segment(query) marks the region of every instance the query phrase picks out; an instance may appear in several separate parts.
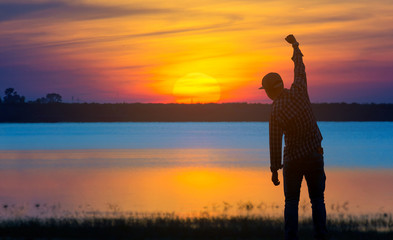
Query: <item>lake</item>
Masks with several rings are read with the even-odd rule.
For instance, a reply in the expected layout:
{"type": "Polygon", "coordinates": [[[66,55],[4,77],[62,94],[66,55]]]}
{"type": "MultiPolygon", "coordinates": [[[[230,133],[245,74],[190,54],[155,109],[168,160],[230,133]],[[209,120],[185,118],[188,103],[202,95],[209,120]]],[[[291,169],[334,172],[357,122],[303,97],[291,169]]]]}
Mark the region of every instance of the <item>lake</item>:
{"type": "MultiPolygon", "coordinates": [[[[174,212],[178,214],[224,213],[243,214],[247,204],[252,204],[252,214],[282,214],[284,199],[282,185],[276,187],[270,182],[268,139],[268,122],[204,122],[188,123],[82,123],[0,124],[0,203],[3,207],[0,213],[2,217],[22,216],[79,214],[83,212],[174,212]]],[[[393,122],[318,122],[324,138],[323,142],[327,180],[326,201],[329,214],[393,212],[393,122]]],[[[303,182],[301,197],[301,214],[310,214],[307,186],[303,182]]],[[[282,182],[282,170],[279,178],[282,182]]]]}

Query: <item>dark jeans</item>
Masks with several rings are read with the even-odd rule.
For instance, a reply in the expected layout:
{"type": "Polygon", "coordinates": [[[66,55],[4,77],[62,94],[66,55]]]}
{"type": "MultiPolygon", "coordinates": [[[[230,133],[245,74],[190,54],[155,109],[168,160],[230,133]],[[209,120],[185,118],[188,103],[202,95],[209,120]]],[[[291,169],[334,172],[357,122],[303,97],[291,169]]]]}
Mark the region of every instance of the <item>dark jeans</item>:
{"type": "Polygon", "coordinates": [[[326,210],[324,200],[325,183],[326,179],[324,168],[324,162],[323,155],[317,152],[315,152],[304,158],[295,160],[285,161],[283,170],[284,182],[285,206],[284,214],[285,220],[285,239],[287,240],[298,239],[298,209],[301,183],[304,175],[307,183],[309,195],[312,206],[312,215],[316,240],[317,239],[325,239],[327,234],[326,221],[326,210]]]}

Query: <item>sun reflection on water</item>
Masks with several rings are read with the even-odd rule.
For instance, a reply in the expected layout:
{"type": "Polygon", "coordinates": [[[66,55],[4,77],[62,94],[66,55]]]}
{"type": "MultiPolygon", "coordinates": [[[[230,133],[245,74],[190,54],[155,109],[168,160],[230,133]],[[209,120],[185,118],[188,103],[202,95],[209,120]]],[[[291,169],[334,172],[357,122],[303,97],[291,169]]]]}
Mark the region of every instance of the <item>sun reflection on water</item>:
{"type": "MultiPolygon", "coordinates": [[[[81,206],[89,206],[89,211],[108,211],[108,205],[115,206],[122,211],[143,212],[154,212],[199,213],[203,211],[236,214],[242,213],[267,214],[282,214],[284,200],[282,186],[276,187],[270,182],[270,172],[268,168],[231,168],[209,167],[166,167],[146,168],[80,169],[53,169],[7,170],[0,171],[3,180],[0,184],[0,203],[9,206],[21,204],[60,205],[62,210],[72,211],[81,206]]],[[[392,193],[375,183],[380,182],[388,182],[393,180],[393,176],[389,171],[377,170],[347,170],[327,169],[328,180],[326,194],[326,201],[328,208],[328,212],[371,212],[392,211],[392,193]],[[362,182],[362,187],[357,184],[359,179],[370,179],[362,182]]],[[[300,207],[306,214],[310,213],[306,184],[303,180],[300,207]]]]}

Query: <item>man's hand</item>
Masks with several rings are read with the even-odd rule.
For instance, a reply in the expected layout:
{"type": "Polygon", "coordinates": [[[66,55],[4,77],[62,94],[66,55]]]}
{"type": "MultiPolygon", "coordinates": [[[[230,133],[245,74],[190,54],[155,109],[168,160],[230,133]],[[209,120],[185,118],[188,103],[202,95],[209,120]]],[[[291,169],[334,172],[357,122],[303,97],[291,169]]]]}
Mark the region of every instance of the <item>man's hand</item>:
{"type": "Polygon", "coordinates": [[[284,39],[289,43],[292,44],[297,43],[296,38],[291,34],[289,35],[284,39]]]}
{"type": "Polygon", "coordinates": [[[278,178],[278,173],[279,172],[276,171],[272,172],[272,181],[275,186],[277,186],[281,183],[280,182],[278,178]]]}

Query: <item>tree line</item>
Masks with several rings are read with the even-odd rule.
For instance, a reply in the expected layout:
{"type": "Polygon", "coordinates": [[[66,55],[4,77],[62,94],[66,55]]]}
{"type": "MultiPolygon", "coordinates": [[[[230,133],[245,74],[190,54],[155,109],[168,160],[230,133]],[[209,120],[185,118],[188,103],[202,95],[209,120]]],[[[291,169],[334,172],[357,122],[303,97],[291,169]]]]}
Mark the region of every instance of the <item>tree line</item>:
{"type": "MultiPolygon", "coordinates": [[[[63,103],[61,104],[1,104],[0,111],[0,122],[7,122],[11,123],[20,122],[225,122],[229,121],[234,122],[240,122],[269,121],[271,106],[270,104],[228,103],[214,104],[179,104],[139,103],[111,104],[85,103],[79,104],[63,103]]],[[[322,104],[311,104],[318,121],[393,121],[393,104],[358,104],[336,103],[326,103],[322,104]]]]}
{"type": "MultiPolygon", "coordinates": [[[[25,96],[23,96],[19,95],[17,91],[13,88],[6,88],[4,92],[4,96],[2,99],[0,96],[0,103],[7,104],[24,104],[26,100],[25,96]]],[[[44,97],[38,98],[34,101],[28,101],[27,103],[47,104],[60,103],[62,102],[62,97],[60,94],[56,93],[49,93],[44,97]]]]}
{"type": "MultiPolygon", "coordinates": [[[[132,103],[114,104],[82,103],[84,104],[62,103],[62,95],[55,93],[49,93],[44,97],[26,103],[26,99],[12,88],[7,88],[4,92],[4,97],[0,97],[1,106],[0,109],[0,122],[204,122],[239,121],[269,121],[271,104],[243,103],[178,104],[170,103],[166,104],[160,103],[132,103]]],[[[313,103],[312,107],[318,121],[393,121],[393,104],[321,103],[317,104],[313,103]]]]}

